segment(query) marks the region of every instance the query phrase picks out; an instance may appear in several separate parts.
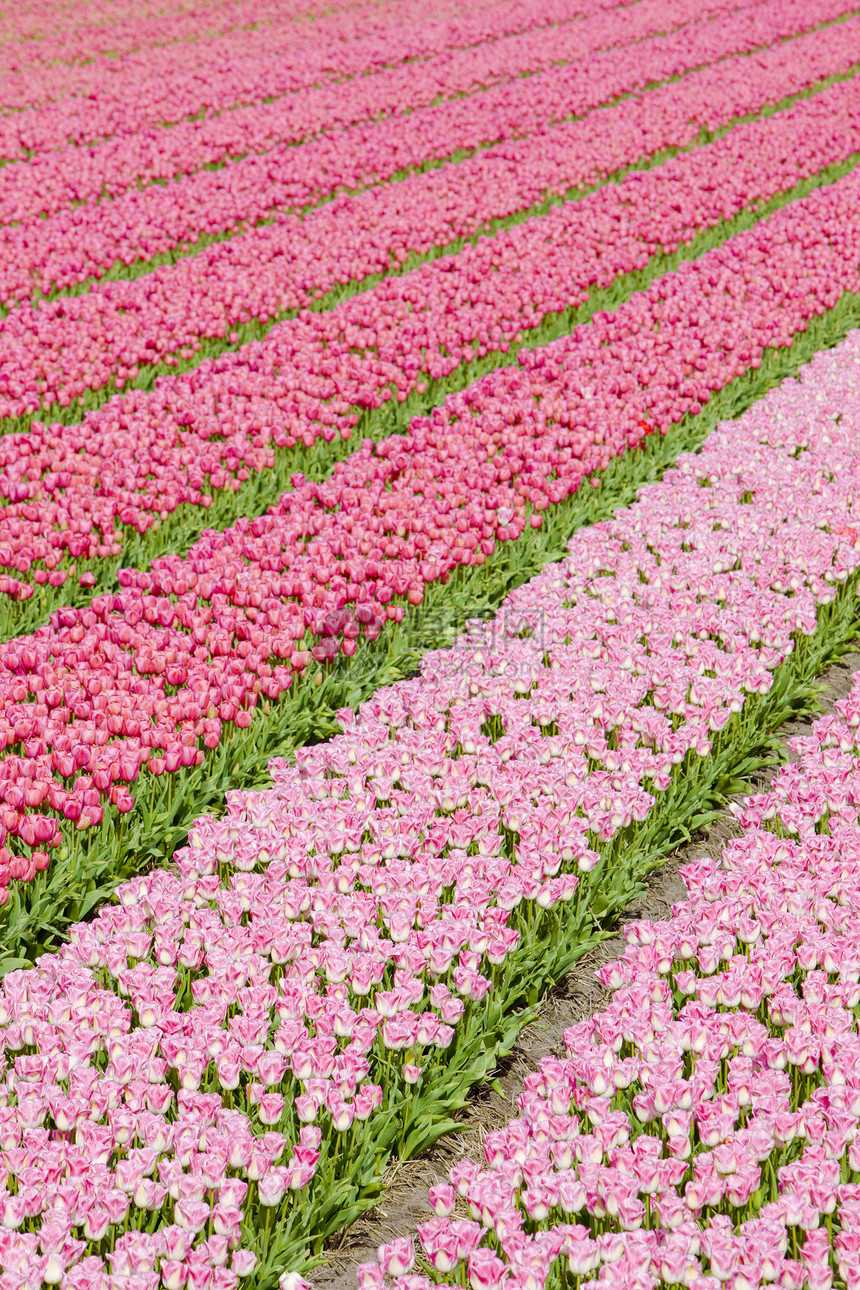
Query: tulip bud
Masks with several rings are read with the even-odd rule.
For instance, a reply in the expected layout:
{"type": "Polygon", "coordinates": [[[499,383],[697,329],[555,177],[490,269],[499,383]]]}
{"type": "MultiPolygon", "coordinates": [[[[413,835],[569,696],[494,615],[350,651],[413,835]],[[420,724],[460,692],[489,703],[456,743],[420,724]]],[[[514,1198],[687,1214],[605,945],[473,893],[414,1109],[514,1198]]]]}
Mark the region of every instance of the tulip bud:
{"type": "Polygon", "coordinates": [[[165,1290],[181,1290],[186,1283],[188,1275],[188,1269],[186,1263],[173,1260],[166,1260],[161,1263],[161,1277],[165,1290]]]}
{"type": "Polygon", "coordinates": [[[231,1267],[233,1272],[240,1278],[250,1275],[256,1267],[258,1262],[257,1257],[252,1251],[245,1249],[238,1249],[232,1254],[231,1267]]]}

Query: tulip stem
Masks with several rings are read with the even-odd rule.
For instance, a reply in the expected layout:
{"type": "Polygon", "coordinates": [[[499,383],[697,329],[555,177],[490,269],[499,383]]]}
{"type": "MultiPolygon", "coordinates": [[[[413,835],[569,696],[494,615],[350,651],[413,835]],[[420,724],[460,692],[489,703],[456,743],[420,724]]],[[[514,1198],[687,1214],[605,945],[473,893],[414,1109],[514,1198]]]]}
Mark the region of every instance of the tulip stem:
{"type": "Polygon", "coordinates": [[[274,1206],[267,1206],[267,1210],[262,1247],[261,1264],[265,1265],[268,1250],[273,1211],[274,1206]]]}

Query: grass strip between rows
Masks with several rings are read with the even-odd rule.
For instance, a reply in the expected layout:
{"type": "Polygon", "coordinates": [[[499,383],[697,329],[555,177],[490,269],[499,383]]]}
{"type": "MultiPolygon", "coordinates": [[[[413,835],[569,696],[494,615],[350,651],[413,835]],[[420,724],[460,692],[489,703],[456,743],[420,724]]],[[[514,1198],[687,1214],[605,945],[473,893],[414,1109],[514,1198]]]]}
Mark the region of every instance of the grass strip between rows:
{"type": "MultiPolygon", "coordinates": [[[[318,437],[312,447],[275,448],[275,467],[253,475],[235,490],[213,490],[213,503],[208,509],[182,506],[142,535],[130,526],[126,530],[121,556],[108,559],[80,559],[64,566],[70,575],[63,587],[37,586],[30,600],[19,601],[0,596],[0,640],[30,633],[47,620],[52,612],[65,605],[84,606],[96,595],[119,592],[116,572],[123,566],[145,571],[157,557],[171,552],[184,557],[205,529],[224,531],[240,517],[264,514],[291,486],[294,471],[319,481],[328,478],[336,463],[350,456],[360,436],[378,442],[390,435],[405,431],[414,416],[427,415],[451,393],[462,390],[493,370],[516,363],[509,347],[462,365],[444,379],[427,382],[426,392],[413,391],[402,404],[393,398],[380,409],[352,409],[362,416],[354,436],[348,441],[318,437]],[[94,575],[94,587],[81,588],[78,578],[85,572],[94,575]]],[[[860,152],[766,201],[704,231],[671,254],[657,252],[642,269],[617,276],[609,287],[594,289],[582,305],[547,315],[539,326],[522,332],[516,346],[541,348],[590,320],[596,311],[617,309],[638,292],[644,291],[658,278],[677,269],[682,262],[693,261],[792,202],[843,177],[860,163],[860,152]]],[[[184,397],[176,395],[177,408],[185,405],[184,397]]]]}
{"type": "MultiPolygon", "coordinates": [[[[640,447],[614,459],[600,477],[598,488],[584,486],[564,502],[544,512],[540,530],[527,526],[519,540],[501,543],[480,568],[458,566],[447,582],[428,583],[421,607],[407,606],[402,624],[389,624],[376,642],[360,641],[356,654],[303,674],[277,701],[264,703],[247,730],[226,726],[219,746],[198,766],[159,778],[141,776],[135,786],[135,809],[126,815],[107,806],[101,827],[82,830],[63,820],[63,843],[54,851],[49,868],[29,883],[14,883],[0,918],[0,973],[26,964],[61,940],[70,924],[87,916],[112,893],[118,883],[149,868],[168,863],[174,851],[184,843],[193,819],[205,813],[220,813],[228,789],[260,787],[268,782],[267,765],[273,756],[287,756],[299,746],[320,741],[337,732],[336,709],[356,706],[380,687],[415,673],[426,650],[447,646],[470,618],[490,616],[510,592],[566,553],[566,543],[578,528],[610,517],[617,508],[632,504],[641,485],[658,480],[682,452],[696,450],[719,421],[737,416],[823,349],[831,348],[860,323],[860,293],[845,293],[833,309],[817,318],[786,347],[766,350],[759,368],[750,368],[713,397],[698,415],[688,415],[665,435],[653,434],[640,447]]],[[[785,667],[792,667],[807,646],[803,641],[785,667]]],[[[837,634],[816,649],[836,648],[837,634]]]]}
{"type": "MultiPolygon", "coordinates": [[[[345,195],[352,196],[403,181],[415,175],[455,165],[510,140],[495,140],[398,170],[389,179],[371,182],[358,188],[340,188],[320,201],[295,209],[285,207],[253,222],[215,233],[204,234],[169,251],[131,261],[115,260],[108,270],[69,287],[53,289],[44,293],[36,287],[29,302],[35,308],[40,302],[85,295],[107,281],[133,281],[157,269],[190,258],[213,245],[230,241],[249,231],[276,223],[283,213],[294,213],[301,219],[345,195]]],[[[398,276],[434,258],[453,253],[482,236],[514,225],[569,200],[577,200],[636,169],[649,169],[676,155],[722,136],[735,126],[775,112],[856,74],[856,64],[850,71],[829,76],[759,112],[743,115],[712,132],[702,127],[698,140],[688,146],[672,147],[623,167],[594,185],[553,194],[514,215],[487,221],[478,232],[420,254],[413,254],[389,272],[338,286],[320,296],[311,307],[325,310],[391,276],[398,276]]],[[[240,338],[206,341],[191,359],[180,359],[144,368],[138,377],[125,383],[123,389],[150,388],[158,374],[190,370],[208,357],[238,349],[250,340],[262,339],[271,327],[297,313],[291,309],[268,321],[251,320],[231,328],[240,338]]],[[[649,82],[639,90],[622,93],[588,111],[596,112],[670,84],[674,84],[731,58],[748,58],[860,16],[860,7],[811,28],[744,53],[724,55],[713,64],[701,64],[660,81],[649,82]]],[[[32,415],[71,424],[117,391],[104,388],[76,398],[68,408],[55,403],[32,415]]],[[[242,160],[249,154],[234,154],[224,161],[203,164],[199,170],[213,173],[242,160]]],[[[145,187],[167,187],[169,183],[189,177],[183,174],[169,179],[157,179],[145,187]]],[[[550,128],[583,118],[572,115],[553,121],[550,128]]],[[[19,418],[11,428],[24,429],[29,418],[19,418]]],[[[17,306],[0,305],[0,319],[17,306]]],[[[509,139],[515,141],[529,136],[516,134],[509,139]]],[[[0,434],[9,422],[0,419],[0,434]]]]}

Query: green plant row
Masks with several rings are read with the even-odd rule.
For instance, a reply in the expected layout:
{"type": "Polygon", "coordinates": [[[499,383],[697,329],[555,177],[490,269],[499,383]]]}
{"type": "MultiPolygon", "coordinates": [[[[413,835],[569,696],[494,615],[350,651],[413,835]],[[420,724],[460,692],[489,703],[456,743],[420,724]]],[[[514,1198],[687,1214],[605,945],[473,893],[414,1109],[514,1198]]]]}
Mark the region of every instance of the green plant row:
{"type": "MultiPolygon", "coordinates": [[[[494,350],[483,358],[462,364],[443,380],[427,380],[424,393],[414,390],[402,404],[393,399],[377,410],[355,409],[361,418],[355,436],[347,441],[337,438],[330,443],[320,436],[310,448],[300,445],[275,450],[274,468],[251,475],[235,492],[228,489],[213,490],[210,508],[182,506],[142,535],[130,526],[125,527],[121,556],[104,559],[77,559],[59,567],[70,570],[64,587],[37,586],[31,599],[22,601],[0,596],[0,641],[32,632],[48,619],[53,610],[66,605],[85,606],[93,595],[119,592],[116,574],[120,567],[148,568],[154,558],[171,552],[184,556],[205,529],[225,530],[240,517],[263,514],[291,489],[291,477],[295,471],[320,481],[353,452],[357,436],[377,441],[405,430],[413,417],[428,414],[449,395],[462,389],[492,371],[517,361],[509,351],[494,350]],[[88,572],[95,579],[93,588],[82,588],[78,578],[88,572]]],[[[860,161],[859,152],[846,161],[827,168],[755,208],[750,208],[704,231],[670,255],[660,252],[651,257],[642,269],[618,276],[609,287],[594,289],[582,305],[547,315],[539,326],[522,331],[516,346],[540,348],[567,334],[602,310],[615,310],[656,279],[701,256],[764,219],[777,210],[850,172],[860,161]]]]}
{"type": "MultiPolygon", "coordinates": [[[[741,115],[713,132],[702,128],[694,144],[666,149],[620,168],[595,185],[553,193],[512,216],[488,220],[478,232],[418,254],[413,253],[386,273],[343,284],[323,293],[310,307],[325,310],[391,276],[399,276],[432,259],[455,253],[481,236],[512,226],[567,200],[576,200],[636,169],[648,169],[673,156],[719,137],[735,126],[782,109],[841,80],[852,78],[860,64],[853,65],[849,71],[829,77],[756,113],[741,115]]],[[[213,245],[227,242],[251,230],[274,224],[287,209],[302,219],[341,196],[350,195],[404,181],[414,175],[457,164],[498,144],[496,140],[396,170],[389,179],[351,188],[343,188],[317,202],[295,208],[280,208],[276,213],[229,230],[204,234],[168,251],[129,262],[117,260],[102,274],[89,276],[82,282],[44,292],[35,287],[29,302],[35,307],[41,302],[84,295],[106,282],[132,281],[159,268],[193,256],[213,245]]],[[[190,371],[205,359],[236,350],[249,341],[263,338],[273,326],[296,315],[289,309],[266,321],[250,320],[231,329],[239,338],[233,343],[226,337],[206,340],[189,360],[173,354],[167,362],[142,368],[137,377],[125,383],[124,389],[151,388],[158,374],[190,371]]],[[[75,398],[67,408],[57,403],[46,405],[32,416],[71,425],[87,412],[99,407],[117,391],[109,386],[75,398]]],[[[682,81],[710,64],[702,64],[658,81],[648,82],[642,89],[617,95],[592,110],[601,110],[660,87],[682,81]]],[[[776,45],[785,44],[856,17],[860,9],[855,9],[803,32],[777,40],[776,45]]],[[[32,417],[0,419],[0,432],[26,429],[32,417]]],[[[203,164],[201,171],[216,172],[243,159],[247,154],[235,154],[221,162],[203,164]]],[[[172,180],[156,179],[147,187],[166,187],[172,180]]],[[[753,57],[771,46],[763,46],[738,56],[753,57]]],[[[0,304],[0,319],[17,306],[0,304]]],[[[573,113],[554,122],[559,125],[575,119],[573,113]]]]}
{"type": "Polygon", "coordinates": [[[266,785],[268,761],[303,745],[320,741],[339,731],[334,714],[339,707],[355,707],[382,686],[415,673],[426,650],[447,646],[470,618],[490,616],[512,590],[564,555],[571,535],[580,527],[611,517],[616,508],[631,504],[644,484],[658,480],[680,453],[698,448],[719,420],[736,417],[823,349],[832,347],[860,322],[860,294],[845,293],[833,309],[814,319],[790,346],[766,351],[759,369],[751,368],[714,396],[698,415],[688,415],[665,435],[650,435],[641,446],[612,461],[598,480],[600,487],[584,487],[560,504],[545,511],[541,529],[526,528],[519,540],[500,543],[481,568],[458,566],[447,583],[428,584],[421,607],[405,605],[402,624],[389,623],[375,643],[362,639],[354,656],[304,673],[279,700],[261,706],[247,730],[225,725],[221,743],[200,766],[158,778],[142,775],[134,787],[135,809],[124,815],[108,805],[100,828],[81,830],[63,820],[63,843],[54,851],[50,867],[28,884],[13,883],[9,902],[0,913],[0,972],[32,962],[39,953],[60,942],[70,924],[89,915],[125,879],[154,866],[168,863],[198,815],[222,811],[226,790],[266,785]]]}
{"type": "Polygon", "coordinates": [[[860,631],[857,591],[860,580],[856,575],[819,614],[814,635],[795,637],[795,650],[776,672],[770,693],[748,698],[740,714],[714,737],[712,753],[702,758],[690,752],[644,822],[632,825],[598,848],[601,858],[593,872],[582,878],[575,899],[550,911],[518,907],[510,921],[521,933],[520,946],[502,968],[486,1003],[471,1005],[458,1027],[454,1047],[432,1058],[425,1067],[419,1094],[412,1094],[398,1082],[388,1095],[380,1116],[355,1127],[354,1138],[343,1143],[329,1139],[324,1151],[336,1150],[336,1158],[322,1158],[310,1190],[293,1201],[275,1231],[274,1243],[264,1242],[249,1218],[243,1236],[263,1259],[255,1278],[255,1290],[270,1290],[280,1270],[314,1262],[327,1236],[345,1227],[379,1199],[384,1173],[393,1159],[417,1155],[444,1134],[460,1127],[455,1117],[476,1085],[488,1080],[546,994],[594,945],[613,933],[612,919],[645,889],[643,880],[668,854],[713,820],[731,795],[750,790],[750,776],[782,758],[778,730],[787,721],[816,708],[820,672],[849,649],[860,631]]]}

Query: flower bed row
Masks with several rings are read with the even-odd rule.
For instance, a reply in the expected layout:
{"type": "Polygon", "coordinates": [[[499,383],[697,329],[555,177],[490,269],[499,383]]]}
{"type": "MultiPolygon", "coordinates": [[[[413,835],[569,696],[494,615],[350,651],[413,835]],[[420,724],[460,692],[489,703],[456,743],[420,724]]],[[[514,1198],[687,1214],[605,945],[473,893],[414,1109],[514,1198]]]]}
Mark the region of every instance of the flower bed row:
{"type": "MultiPolygon", "coordinates": [[[[225,228],[253,221],[285,204],[302,206],[339,187],[356,187],[381,165],[381,177],[422,160],[415,131],[419,124],[426,138],[430,124],[452,111],[450,100],[549,70],[554,64],[585,61],[606,44],[629,46],[635,39],[680,26],[698,17],[690,0],[668,6],[665,0],[642,0],[630,7],[630,18],[620,27],[614,13],[539,31],[506,43],[497,41],[464,50],[446,50],[419,64],[411,61],[345,82],[339,81],[211,118],[181,123],[168,129],[150,128],[111,139],[85,152],[72,145],[3,167],[0,173],[0,223],[24,220],[32,235],[32,221],[86,202],[91,230],[97,235],[101,222],[110,222],[110,206],[98,215],[94,207],[105,199],[134,191],[126,207],[137,228],[141,213],[140,187],[235,161],[250,154],[261,154],[276,188],[267,206],[254,196],[253,182],[261,162],[239,168],[234,184],[247,195],[249,209],[221,225],[225,228]],[[380,118],[390,118],[413,135],[396,148],[389,123],[383,144],[373,144],[380,118]],[[326,131],[318,146],[296,153],[291,144],[326,131]],[[362,123],[362,130],[332,139],[331,132],[362,123]],[[333,174],[314,176],[314,158],[333,174]],[[417,109],[426,109],[413,124],[402,120],[417,109]],[[356,157],[343,156],[347,140],[356,157]]],[[[163,245],[176,246],[200,234],[191,209],[201,218],[193,184],[186,196],[185,185],[167,191],[175,210],[166,201],[152,207],[153,236],[165,220],[175,231],[184,215],[186,232],[163,245]]],[[[464,106],[447,126],[444,155],[458,150],[464,106]]],[[[714,0],[703,17],[736,9],[738,0],[714,0]]],[[[221,176],[218,201],[222,222],[231,191],[221,176]]],[[[211,233],[219,226],[212,213],[201,226],[211,233]]],[[[528,97],[528,87],[511,85],[519,96],[528,97]]],[[[435,138],[432,155],[439,156],[440,138],[435,138]]],[[[95,271],[104,266],[96,254],[95,271]]]]}
{"type": "MultiPolygon", "coordinates": [[[[154,833],[166,821],[162,776],[200,768],[234,726],[244,729],[266,717],[252,712],[286,695],[296,671],[355,653],[360,638],[373,640],[457,568],[482,568],[499,540],[510,541],[542,524],[541,511],[576,492],[584,478],[656,428],[663,431],[761,361],[765,347],[782,347],[857,284],[857,205],[860,176],[853,175],[727,243],[560,342],[521,357],[521,366],[494,373],[411,427],[410,434],[359,450],[323,485],[300,480],[270,513],[203,537],[186,556],[155,560],[151,572],[125,570],[121,594],[99,596],[85,610],[60,609],[49,626],[0,648],[0,738],[8,751],[0,763],[3,801],[0,881],[44,870],[65,819],[79,839],[112,821],[136,807],[154,833]]],[[[51,919],[63,891],[44,896],[51,919]]],[[[308,688],[302,684],[294,701],[300,715],[308,688]]]]}
{"type": "Polygon", "coordinates": [[[139,9],[118,19],[115,13],[94,15],[88,5],[88,22],[76,13],[71,30],[56,8],[47,20],[43,12],[40,38],[10,30],[9,15],[3,15],[0,66],[10,79],[6,107],[33,108],[65,97],[116,90],[111,83],[119,74],[124,82],[122,93],[129,94],[129,81],[139,95],[142,81],[195,71],[210,76],[214,65],[275,53],[297,62],[299,49],[310,79],[293,83],[296,89],[328,77],[347,77],[390,65],[400,59],[423,58],[446,49],[480,44],[616,6],[617,0],[582,0],[573,7],[555,1],[513,0],[463,13],[460,3],[432,4],[417,27],[413,5],[388,3],[381,12],[378,7],[352,3],[326,4],[326,13],[308,18],[313,8],[302,1],[287,5],[246,0],[228,5],[196,5],[190,10],[139,9]],[[107,55],[118,69],[108,75],[99,59],[107,55]]]}
{"type": "MultiPolygon", "coordinates": [[[[117,13],[113,5],[87,6],[86,18],[57,6],[40,6],[38,13],[7,10],[0,20],[0,68],[14,86],[21,72],[35,77],[31,94],[9,102],[9,107],[33,106],[33,100],[42,101],[47,89],[40,82],[46,66],[52,66],[59,83],[53,94],[68,93],[79,86],[73,72],[103,56],[116,59],[123,56],[152,57],[153,51],[172,43],[204,41],[251,25],[272,23],[274,6],[255,0],[243,0],[239,3],[195,5],[185,9],[175,6],[166,13],[163,4],[137,5],[134,12],[117,13]]],[[[280,20],[302,21],[310,7],[303,2],[278,8],[280,20]]]]}
{"type": "MultiPolygon", "coordinates": [[[[860,30],[860,18],[815,32],[750,60],[746,55],[696,72],[678,83],[660,87],[638,100],[627,99],[600,112],[435,170],[414,175],[392,187],[376,187],[321,207],[304,218],[287,217],[130,282],[110,282],[84,296],[13,310],[0,324],[8,358],[3,380],[7,400],[0,410],[24,423],[42,403],[56,413],[105,396],[110,386],[140,381],[142,372],[182,350],[196,352],[208,341],[226,337],[249,317],[263,323],[286,312],[311,306],[325,293],[375,274],[395,272],[404,260],[474,236],[491,220],[511,219],[552,195],[584,187],[648,156],[693,144],[703,129],[714,130],[827,77],[847,73],[853,57],[852,35],[860,30]]],[[[838,111],[852,100],[837,95],[822,99],[838,111]]]]}
{"type": "MultiPolygon", "coordinates": [[[[0,514],[0,564],[9,571],[0,591],[24,598],[35,585],[61,586],[67,575],[64,559],[114,560],[122,551],[122,523],[143,533],[182,504],[205,505],[211,493],[275,465],[275,448],[350,436],[364,410],[384,407],[394,389],[400,402],[431,380],[443,381],[466,361],[508,348],[529,327],[583,304],[594,287],[609,287],[620,274],[642,270],[657,249],[669,255],[699,232],[770,198],[829,165],[846,164],[860,148],[860,81],[849,81],[775,116],[739,127],[724,138],[590,195],[378,286],[326,313],[309,313],[273,329],[265,340],[147,393],[136,391],[88,416],[79,427],[42,426],[0,439],[0,491],[9,501],[0,514]]],[[[708,328],[700,329],[694,359],[670,355],[661,374],[656,360],[670,345],[652,334],[646,359],[651,394],[637,393],[608,433],[569,373],[547,409],[553,440],[534,440],[527,422],[510,433],[515,443],[482,445],[471,417],[459,428],[433,429],[418,454],[440,452],[464,481],[476,467],[476,447],[488,492],[479,509],[513,506],[518,532],[526,504],[545,506],[564,497],[594,465],[641,438],[643,418],[667,424],[671,402],[655,405],[654,394],[670,369],[698,369],[684,410],[745,369],[745,350],[728,356],[708,351],[708,328]],[[507,483],[526,459],[533,463],[510,488],[507,483]]],[[[451,566],[453,554],[447,521],[437,535],[435,520],[411,503],[405,505],[406,547],[387,553],[407,560],[387,568],[397,593],[413,592],[451,566]],[[414,546],[418,514],[432,537],[423,557],[414,546]]],[[[770,310],[759,345],[766,348],[774,320],[783,344],[813,308],[855,286],[850,232],[845,246],[824,251],[817,272],[781,310],[770,310]]],[[[635,383],[626,360],[599,348],[616,326],[641,332],[636,303],[575,334],[571,350],[596,367],[588,380],[599,407],[607,387],[601,372],[622,372],[625,388],[635,383]]],[[[828,209],[855,210],[858,180],[854,177],[772,222],[774,230],[810,220],[813,245],[828,245],[828,209]]],[[[514,369],[476,386],[475,398],[488,400],[513,425],[523,377],[514,369]]],[[[742,273],[749,244],[742,239],[703,258],[686,297],[697,304],[715,261],[733,275],[742,273]]],[[[393,472],[364,446],[338,476],[338,487],[368,495],[368,484],[393,472]]],[[[406,497],[424,466],[394,439],[379,451],[392,464],[408,452],[387,485],[406,497]]],[[[513,533],[509,522],[467,521],[471,551],[513,533]]],[[[712,305],[715,327],[734,328],[739,303],[716,288],[712,305]]],[[[285,515],[319,509],[315,484],[308,482],[287,497],[285,515]]],[[[336,560],[353,559],[366,535],[357,528],[336,560]]],[[[298,548],[280,557],[295,576],[306,577],[298,548]]],[[[23,381],[41,357],[24,350],[17,367],[23,381]]],[[[63,365],[73,362],[72,337],[58,332],[63,365]]],[[[749,245],[764,248],[778,233],[764,230],[749,245]]],[[[795,281],[791,275],[779,289],[790,297],[795,281]]],[[[315,548],[304,557],[314,578],[315,548]]],[[[439,508],[434,492],[425,503],[434,514],[439,508]]],[[[557,379],[538,377],[547,393],[557,379]]],[[[174,299],[176,312],[195,315],[174,299]]]]}
{"type": "MultiPolygon", "coordinates": [[[[10,92],[18,74],[37,75],[52,65],[60,92],[68,92],[72,88],[92,90],[95,85],[61,80],[68,69],[104,57],[125,59],[124,72],[140,67],[141,58],[151,59],[160,46],[183,42],[200,42],[256,25],[269,26],[292,21],[299,37],[312,7],[303,0],[287,4],[251,0],[173,5],[168,11],[160,0],[151,3],[137,3],[132,11],[119,12],[112,3],[87,4],[86,13],[56,5],[40,5],[38,9],[6,9],[0,19],[0,67],[9,78],[10,92]]],[[[330,15],[340,12],[339,29],[350,35],[344,19],[356,9],[355,0],[327,0],[321,31],[332,30],[330,15]]],[[[30,106],[51,88],[34,79],[32,92],[16,102],[10,99],[8,106],[30,106]]],[[[361,20],[366,25],[378,14],[365,8],[361,20]]],[[[528,0],[512,0],[512,5],[528,12],[528,0]]],[[[397,14],[396,6],[389,4],[386,11],[397,14]]],[[[439,12],[441,7],[434,3],[433,10],[439,12]]],[[[446,5],[448,12],[457,6],[446,5]]]]}
{"type": "Polygon", "coordinates": [[[120,902],[73,929],[69,944],[31,971],[7,973],[0,988],[5,1098],[2,1120],[4,1290],[17,1290],[33,1274],[63,1287],[106,1286],[105,1275],[141,1277],[141,1287],[210,1285],[227,1290],[248,1274],[261,1286],[371,1194],[390,1151],[414,1151],[441,1131],[444,1115],[487,1070],[518,1024],[508,1013],[578,955],[593,916],[617,908],[678,825],[712,799],[714,763],[730,776],[857,619],[823,609],[859,564],[853,474],[859,420],[841,401],[860,364],[858,334],[800,385],[781,389],[761,411],[721,431],[613,521],[580,532],[567,559],[513,594],[503,616],[425,660],[420,676],[382,691],[358,713],[342,712],[343,735],[272,766],[274,787],[262,793],[231,793],[223,820],[199,819],[173,873],[160,869],[120,889],[120,902]]]}
{"type": "MultiPolygon", "coordinates": [[[[122,265],[128,269],[203,239],[241,230],[280,211],[296,211],[343,191],[393,179],[400,171],[449,160],[454,154],[543,130],[560,120],[585,114],[597,105],[731,54],[759,49],[781,38],[795,36],[845,12],[849,0],[769,0],[765,3],[712,22],[693,23],[679,33],[558,67],[530,78],[518,78],[481,93],[333,133],[299,146],[283,143],[214,170],[202,169],[166,185],[153,184],[107,202],[85,204],[0,230],[0,302],[28,302],[40,292],[67,291],[122,265]]],[[[28,189],[30,163],[9,173],[13,210],[18,176],[28,189]]],[[[356,91],[335,87],[329,92],[339,107],[357,101],[356,91]]],[[[851,66],[852,28],[841,34],[842,66],[851,66]]],[[[308,95],[262,112],[304,110],[308,95]]],[[[120,144],[137,163],[144,152],[139,134],[129,144],[120,144]]],[[[184,136],[175,140],[179,156],[195,157],[195,147],[184,136]]],[[[238,149],[250,126],[240,123],[238,149]]],[[[731,8],[731,0],[713,0],[714,7],[731,8]]],[[[270,124],[263,120],[263,135],[271,138],[270,124]]],[[[205,146],[199,155],[200,164],[212,150],[205,146]]],[[[159,135],[156,162],[164,143],[159,135]]],[[[50,159],[33,174],[56,163],[50,159]]]]}
{"type": "MultiPolygon", "coordinates": [[[[417,1228],[421,1268],[415,1268],[415,1245],[406,1237],[379,1248],[379,1262],[358,1268],[362,1290],[408,1290],[467,1281],[478,1290],[575,1284],[586,1290],[609,1286],[638,1290],[681,1284],[696,1290],[743,1290],[768,1284],[815,1290],[860,1285],[860,1086],[857,1018],[860,984],[857,860],[860,850],[858,734],[860,684],[806,737],[791,742],[801,764],[780,771],[770,790],[737,808],[743,835],[727,843],[719,862],[706,855],[681,871],[690,895],[669,921],[632,923],[624,956],[597,974],[614,995],[606,1009],[565,1033],[566,1060],[545,1059],[519,1099],[520,1116],[485,1139],[485,1161],[459,1163],[429,1195],[437,1216],[417,1228]],[[459,1197],[471,1217],[453,1217],[459,1197]]],[[[857,378],[847,397],[857,400],[857,378]]]]}
{"type": "MultiPolygon", "coordinates": [[[[582,29],[585,43],[589,27],[600,30],[596,45],[624,38],[623,29],[600,11],[617,7],[619,0],[597,4],[534,6],[523,31],[521,10],[486,10],[475,23],[446,23],[416,22],[407,5],[396,6],[389,19],[368,20],[367,10],[332,17],[335,30],[326,38],[326,18],[302,25],[289,21],[257,30],[235,32],[208,42],[165,48],[144,60],[133,55],[126,70],[121,59],[73,70],[60,80],[73,81],[72,91],[53,102],[51,69],[39,77],[49,98],[0,121],[0,158],[17,159],[73,143],[88,146],[105,138],[134,135],[183,121],[202,113],[210,117],[228,114],[222,125],[228,132],[232,109],[299,92],[303,99],[314,86],[344,79],[360,96],[365,75],[406,87],[396,65],[411,61],[419,103],[432,101],[434,82],[438,92],[454,94],[475,84],[468,70],[468,57],[491,81],[518,74],[518,70],[548,65],[547,34],[540,25],[544,16],[560,25],[557,38],[562,47],[571,40],[566,28],[582,29]],[[477,36],[477,48],[458,57],[459,40],[471,46],[477,36]],[[426,58],[428,70],[439,65],[439,78],[424,74],[426,58]],[[450,63],[452,80],[446,85],[446,69],[450,63]]],[[[637,10],[686,4],[686,0],[640,0],[630,6],[635,27],[637,10]]]]}

